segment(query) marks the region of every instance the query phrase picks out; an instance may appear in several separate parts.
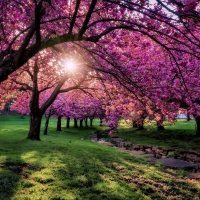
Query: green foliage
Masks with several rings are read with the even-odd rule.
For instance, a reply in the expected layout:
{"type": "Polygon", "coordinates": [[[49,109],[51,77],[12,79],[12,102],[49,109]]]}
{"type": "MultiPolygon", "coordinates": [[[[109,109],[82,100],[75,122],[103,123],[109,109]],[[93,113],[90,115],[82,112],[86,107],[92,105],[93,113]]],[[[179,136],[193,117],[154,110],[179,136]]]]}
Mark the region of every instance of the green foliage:
{"type": "MultiPolygon", "coordinates": [[[[97,199],[121,200],[128,199],[132,200],[167,199],[192,199],[200,197],[199,184],[190,183],[179,177],[183,175],[183,172],[174,170],[168,171],[160,165],[153,166],[146,164],[146,159],[129,155],[114,148],[91,142],[90,137],[91,133],[100,128],[97,120],[93,128],[74,128],[66,129],[63,124],[63,132],[56,132],[56,120],[51,119],[49,132],[47,136],[41,135],[41,141],[31,141],[26,139],[28,128],[28,118],[12,117],[0,117],[0,195],[0,199],[21,200],[34,200],[38,199],[47,200],[59,199],[68,200],[97,199]]],[[[120,134],[130,133],[121,131],[120,134]]],[[[152,141],[157,139],[153,138],[152,141]]]]}

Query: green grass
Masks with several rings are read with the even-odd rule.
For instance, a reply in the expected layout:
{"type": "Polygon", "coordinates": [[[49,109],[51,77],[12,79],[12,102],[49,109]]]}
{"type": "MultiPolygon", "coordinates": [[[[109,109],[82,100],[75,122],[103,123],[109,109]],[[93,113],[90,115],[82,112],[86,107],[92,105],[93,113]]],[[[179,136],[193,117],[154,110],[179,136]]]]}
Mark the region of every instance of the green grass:
{"type": "Polygon", "coordinates": [[[177,124],[171,125],[169,123],[165,123],[165,130],[161,131],[157,131],[156,125],[152,124],[146,124],[145,129],[146,130],[138,130],[134,128],[126,127],[125,124],[119,126],[118,131],[118,136],[127,140],[128,141],[135,142],[139,144],[145,144],[158,146],[165,147],[170,147],[182,149],[193,149],[197,150],[198,148],[200,151],[200,144],[199,146],[200,138],[195,137],[195,122],[196,121],[192,120],[188,122],[185,120],[178,120],[177,124]]]}
{"type": "MultiPolygon", "coordinates": [[[[72,128],[68,129],[64,128],[64,119],[63,124],[62,132],[55,131],[56,123],[56,119],[51,119],[49,131],[47,136],[41,135],[41,141],[32,141],[26,139],[29,125],[28,124],[29,120],[27,117],[23,118],[17,116],[13,117],[0,117],[0,199],[5,200],[7,199],[12,200],[34,200],[38,199],[47,200],[65,199],[80,200],[84,199],[99,200],[103,199],[119,200],[172,199],[200,199],[199,183],[181,179],[183,172],[164,168],[158,164],[154,166],[148,165],[145,158],[132,156],[126,153],[121,152],[117,149],[96,143],[90,141],[90,134],[95,130],[106,127],[98,127],[99,122],[95,121],[93,128],[72,128]]],[[[124,129],[119,132],[126,137],[129,134],[138,134],[140,133],[131,133],[132,129],[124,129]]],[[[150,139],[150,132],[141,132],[140,135],[144,135],[148,136],[147,141],[156,141],[157,138],[150,139]]],[[[42,127],[45,125],[43,121],[42,127]]]]}

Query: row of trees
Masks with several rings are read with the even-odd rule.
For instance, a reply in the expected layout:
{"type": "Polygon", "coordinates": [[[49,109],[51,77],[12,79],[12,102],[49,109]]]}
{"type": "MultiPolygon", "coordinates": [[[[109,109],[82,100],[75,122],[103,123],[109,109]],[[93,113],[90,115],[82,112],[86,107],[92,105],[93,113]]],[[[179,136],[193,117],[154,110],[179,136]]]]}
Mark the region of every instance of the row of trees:
{"type": "MultiPolygon", "coordinates": [[[[200,102],[198,93],[199,89],[199,59],[200,55],[199,12],[200,7],[197,0],[186,0],[146,1],[140,0],[136,1],[118,0],[71,0],[67,1],[39,0],[31,0],[13,1],[5,0],[0,2],[1,14],[0,22],[1,26],[0,31],[0,79],[1,83],[0,92],[0,99],[5,101],[11,97],[17,99],[15,109],[21,112],[27,109],[26,113],[30,113],[30,130],[27,138],[39,140],[41,118],[53,105],[61,99],[58,95],[63,94],[67,95],[75,90],[88,95],[82,96],[82,101],[87,102],[89,94],[102,103],[110,126],[116,127],[118,120],[122,117],[142,127],[145,118],[156,119],[159,128],[163,126],[163,116],[169,120],[174,119],[179,109],[184,109],[195,117],[197,124],[197,135],[200,135],[200,102]],[[76,62],[76,69],[73,73],[65,69],[63,61],[67,58],[76,62]]],[[[78,103],[77,99],[68,98],[67,106],[78,103]]]]}

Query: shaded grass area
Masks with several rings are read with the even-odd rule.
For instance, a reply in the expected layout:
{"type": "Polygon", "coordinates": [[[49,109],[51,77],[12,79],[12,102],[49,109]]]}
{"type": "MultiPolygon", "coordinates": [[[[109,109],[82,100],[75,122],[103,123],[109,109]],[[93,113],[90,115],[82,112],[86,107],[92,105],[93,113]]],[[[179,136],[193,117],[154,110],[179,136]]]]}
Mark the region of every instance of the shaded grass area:
{"type": "Polygon", "coordinates": [[[187,149],[200,150],[200,138],[196,137],[195,134],[195,121],[193,120],[189,121],[189,122],[185,120],[178,120],[177,124],[171,125],[165,122],[165,130],[157,131],[157,129],[155,125],[146,124],[144,130],[138,130],[134,128],[125,127],[125,124],[123,127],[119,127],[118,130],[118,136],[127,140],[128,141],[135,142],[139,144],[143,144],[159,146],[164,147],[170,147],[182,149],[187,149]]]}
{"type": "MultiPolygon", "coordinates": [[[[50,128],[47,136],[41,135],[41,141],[32,141],[25,139],[28,131],[28,118],[12,117],[0,117],[0,199],[22,199],[20,200],[28,199],[33,200],[37,199],[48,200],[64,199],[68,200],[73,199],[89,199],[93,200],[104,199],[120,200],[157,199],[200,199],[199,183],[182,179],[182,172],[165,168],[158,164],[154,166],[148,165],[145,158],[132,156],[126,153],[121,152],[114,148],[95,143],[90,141],[90,133],[102,127],[98,126],[98,120],[93,128],[74,128],[66,129],[63,122],[63,132],[55,132],[56,122],[53,118],[50,122],[50,128]]],[[[123,129],[124,136],[129,132],[123,129]]]]}

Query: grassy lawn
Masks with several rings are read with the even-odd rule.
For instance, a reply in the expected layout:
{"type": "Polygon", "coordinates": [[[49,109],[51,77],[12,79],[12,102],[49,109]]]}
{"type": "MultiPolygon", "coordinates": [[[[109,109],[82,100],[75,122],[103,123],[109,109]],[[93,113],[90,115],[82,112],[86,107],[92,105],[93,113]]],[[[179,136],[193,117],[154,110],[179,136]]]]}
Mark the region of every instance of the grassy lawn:
{"type": "MultiPolygon", "coordinates": [[[[165,168],[159,164],[153,165],[148,165],[145,158],[132,156],[126,153],[121,152],[115,148],[96,143],[90,141],[90,134],[94,131],[101,128],[97,120],[93,128],[74,128],[66,129],[63,119],[63,128],[62,132],[55,131],[56,127],[56,120],[51,118],[49,132],[47,136],[41,135],[41,141],[31,141],[26,139],[28,131],[28,117],[23,118],[17,117],[0,117],[0,199],[4,200],[9,199],[34,200],[38,199],[47,200],[54,200],[58,199],[71,200],[85,200],[89,199],[93,200],[104,199],[118,200],[173,199],[175,200],[180,199],[200,199],[200,184],[194,181],[183,179],[184,172],[180,170],[174,170],[165,168]]],[[[193,125],[189,126],[182,122],[177,127],[167,125],[167,130],[159,134],[151,125],[149,131],[138,132],[133,129],[120,129],[119,134],[125,138],[131,140],[135,140],[139,143],[147,143],[161,145],[165,146],[167,140],[179,141],[182,132],[184,140],[179,143],[184,145],[191,142],[193,148],[197,139],[193,138],[191,134],[194,130],[193,125]],[[185,129],[179,129],[185,125],[185,129]],[[188,138],[190,142],[185,142],[188,138]]],[[[43,121],[42,127],[45,125],[43,121]]],[[[169,141],[167,145],[171,145],[169,141]]]]}
{"type": "Polygon", "coordinates": [[[200,150],[200,138],[195,137],[195,122],[196,121],[192,120],[188,122],[187,121],[183,119],[184,120],[178,120],[178,121],[175,125],[171,125],[167,123],[165,123],[165,128],[166,130],[161,131],[157,131],[156,125],[152,124],[146,124],[145,129],[146,130],[138,130],[134,128],[130,128],[126,126],[126,124],[121,123],[119,126],[118,132],[118,136],[127,140],[128,141],[135,142],[139,144],[145,144],[158,146],[165,147],[170,147],[182,149],[188,149],[200,150]]]}

